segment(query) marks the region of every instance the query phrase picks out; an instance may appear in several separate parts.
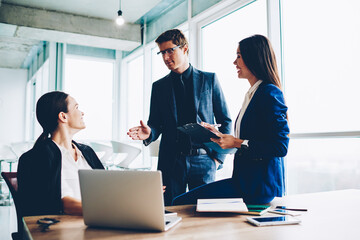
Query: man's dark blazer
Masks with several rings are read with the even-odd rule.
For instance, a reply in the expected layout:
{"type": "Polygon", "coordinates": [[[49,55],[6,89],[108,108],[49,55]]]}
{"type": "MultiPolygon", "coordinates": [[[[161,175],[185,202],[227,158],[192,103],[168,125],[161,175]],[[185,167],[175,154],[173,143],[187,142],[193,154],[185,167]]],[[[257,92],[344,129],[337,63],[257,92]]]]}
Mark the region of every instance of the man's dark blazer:
{"type": "MultiPolygon", "coordinates": [[[[154,141],[162,134],[159,151],[158,162],[158,169],[162,171],[164,181],[171,176],[176,160],[178,157],[177,153],[178,133],[177,111],[176,106],[173,79],[169,75],[153,83],[151,96],[150,113],[148,123],[151,129],[151,135],[148,139],[144,140],[144,144],[147,145],[154,141]]],[[[231,133],[231,121],[225,99],[215,73],[204,72],[193,68],[194,92],[194,100],[197,122],[205,122],[213,124],[214,120],[222,126],[218,129],[223,133],[231,133]]],[[[226,156],[213,151],[208,148],[208,155],[213,158],[217,159],[222,163],[226,156]]]]}
{"type": "MultiPolygon", "coordinates": [[[[17,176],[18,180],[18,191],[21,202],[21,210],[23,216],[38,215],[61,214],[63,211],[63,207],[61,199],[61,177],[62,159],[60,150],[54,142],[50,139],[47,139],[37,144],[30,150],[22,155],[19,160],[17,176]]],[[[73,142],[79,149],[90,166],[94,169],[105,169],[95,153],[89,146],[77,143],[73,141],[73,142]]]]}
{"type": "Polygon", "coordinates": [[[284,173],[284,163],[283,158],[287,153],[289,141],[289,129],[287,119],[287,110],[281,90],[274,85],[263,82],[259,86],[251,100],[242,118],[240,128],[240,139],[248,140],[248,148],[243,147],[235,154],[233,176],[244,196],[247,196],[248,200],[256,202],[259,196],[266,197],[270,197],[283,196],[285,188],[284,173]]]}

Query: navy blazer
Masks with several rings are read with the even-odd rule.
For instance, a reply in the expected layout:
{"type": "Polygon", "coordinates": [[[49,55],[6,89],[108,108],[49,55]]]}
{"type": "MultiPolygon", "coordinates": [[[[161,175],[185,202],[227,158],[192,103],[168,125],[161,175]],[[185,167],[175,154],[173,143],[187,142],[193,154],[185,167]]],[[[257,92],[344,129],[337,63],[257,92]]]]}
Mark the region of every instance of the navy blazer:
{"type": "MultiPolygon", "coordinates": [[[[38,215],[61,214],[63,211],[63,207],[61,199],[61,169],[62,167],[61,152],[55,143],[50,139],[46,139],[33,147],[32,149],[25,153],[20,157],[17,171],[18,185],[18,191],[21,203],[22,216],[38,215]]],[[[79,149],[90,166],[94,169],[105,169],[95,153],[89,146],[77,143],[73,141],[73,142],[79,149]]]]}
{"type": "Polygon", "coordinates": [[[252,199],[256,200],[258,196],[273,197],[279,197],[283,196],[285,190],[284,171],[284,162],[283,158],[287,153],[289,141],[289,129],[287,119],[287,107],[285,104],[282,91],[275,85],[263,82],[259,86],[248,106],[241,121],[240,130],[240,139],[249,140],[247,149],[246,147],[241,147],[235,155],[234,163],[233,178],[245,196],[249,196],[250,202],[252,199]]]}
{"type": "MultiPolygon", "coordinates": [[[[173,79],[169,75],[153,83],[151,97],[150,112],[148,124],[151,128],[151,136],[143,142],[146,146],[157,139],[161,133],[162,134],[159,151],[158,169],[161,170],[164,176],[171,174],[177,158],[177,151],[178,131],[177,114],[174,89],[173,84],[173,79]]],[[[194,92],[194,100],[197,122],[205,122],[213,124],[215,119],[222,126],[218,129],[223,133],[231,133],[231,120],[222,90],[215,74],[215,73],[204,72],[193,68],[194,92]]],[[[211,149],[207,149],[209,156],[223,162],[225,158],[225,154],[219,154],[211,149]]]]}

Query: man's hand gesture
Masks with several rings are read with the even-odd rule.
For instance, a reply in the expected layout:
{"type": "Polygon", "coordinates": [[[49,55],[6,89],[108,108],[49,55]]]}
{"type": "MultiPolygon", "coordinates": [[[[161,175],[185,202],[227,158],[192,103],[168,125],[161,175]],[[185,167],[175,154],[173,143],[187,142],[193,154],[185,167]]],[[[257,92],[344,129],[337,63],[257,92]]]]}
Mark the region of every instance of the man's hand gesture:
{"type": "Polygon", "coordinates": [[[140,121],[140,126],[134,127],[130,129],[129,130],[127,133],[133,140],[144,140],[148,138],[150,136],[151,132],[151,128],[147,125],[141,120],[140,121]]]}

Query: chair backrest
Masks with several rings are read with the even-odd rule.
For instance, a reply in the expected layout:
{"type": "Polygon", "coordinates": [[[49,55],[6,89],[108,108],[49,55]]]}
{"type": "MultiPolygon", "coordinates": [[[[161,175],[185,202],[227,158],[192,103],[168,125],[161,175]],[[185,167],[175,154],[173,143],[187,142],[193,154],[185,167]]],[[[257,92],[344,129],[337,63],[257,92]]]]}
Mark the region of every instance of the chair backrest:
{"type": "Polygon", "coordinates": [[[116,141],[111,141],[113,149],[113,153],[123,153],[127,154],[124,160],[123,160],[118,164],[115,166],[122,168],[129,168],[129,166],[136,158],[141,152],[141,149],[135,147],[128,144],[116,141]]]}
{"type": "Polygon", "coordinates": [[[18,196],[18,187],[17,176],[17,172],[1,172],[1,175],[5,181],[10,191],[13,198],[16,210],[17,216],[18,229],[18,233],[22,233],[23,229],[22,215],[21,213],[19,200],[20,202],[20,200],[18,196]]]}
{"type": "Polygon", "coordinates": [[[156,171],[158,165],[158,161],[159,149],[160,141],[159,139],[153,142],[149,145],[150,160],[151,160],[150,164],[151,166],[150,170],[156,171]]]}
{"type": "Polygon", "coordinates": [[[10,146],[8,145],[0,145],[0,160],[11,161],[15,159],[16,161],[17,157],[10,146]]]}
{"type": "Polygon", "coordinates": [[[21,155],[29,150],[33,147],[34,143],[34,141],[25,141],[23,142],[19,142],[11,143],[11,147],[14,153],[16,154],[17,158],[20,158],[21,155]]]}
{"type": "Polygon", "coordinates": [[[108,164],[109,161],[111,161],[113,153],[113,149],[112,146],[107,145],[103,143],[97,142],[93,142],[89,141],[91,142],[87,142],[90,146],[95,152],[98,156],[100,160],[103,164],[108,164]]]}
{"type": "Polygon", "coordinates": [[[17,183],[17,172],[2,172],[1,174],[3,178],[7,184],[8,187],[14,199],[17,197],[18,184],[17,183]]]}
{"type": "Polygon", "coordinates": [[[149,145],[150,155],[152,157],[158,157],[159,149],[160,140],[157,140],[153,142],[149,145]]]}

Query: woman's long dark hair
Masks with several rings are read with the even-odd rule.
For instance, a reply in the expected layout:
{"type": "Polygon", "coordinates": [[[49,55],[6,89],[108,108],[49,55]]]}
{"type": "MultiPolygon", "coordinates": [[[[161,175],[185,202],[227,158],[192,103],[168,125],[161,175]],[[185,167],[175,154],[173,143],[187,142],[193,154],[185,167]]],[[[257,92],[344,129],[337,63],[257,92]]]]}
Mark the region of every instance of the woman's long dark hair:
{"type": "Polygon", "coordinates": [[[36,109],[36,116],[39,123],[43,129],[43,132],[36,141],[34,146],[45,140],[49,137],[49,134],[51,134],[57,129],[58,125],[58,116],[60,112],[68,113],[68,104],[67,100],[68,94],[60,91],[54,91],[45,94],[39,98],[37,102],[36,109]]]}
{"type": "Polygon", "coordinates": [[[265,82],[269,82],[281,89],[281,84],[280,80],[274,51],[269,40],[265,36],[259,35],[254,35],[240,41],[239,44],[240,53],[246,66],[256,78],[261,80],[265,82]]]}

